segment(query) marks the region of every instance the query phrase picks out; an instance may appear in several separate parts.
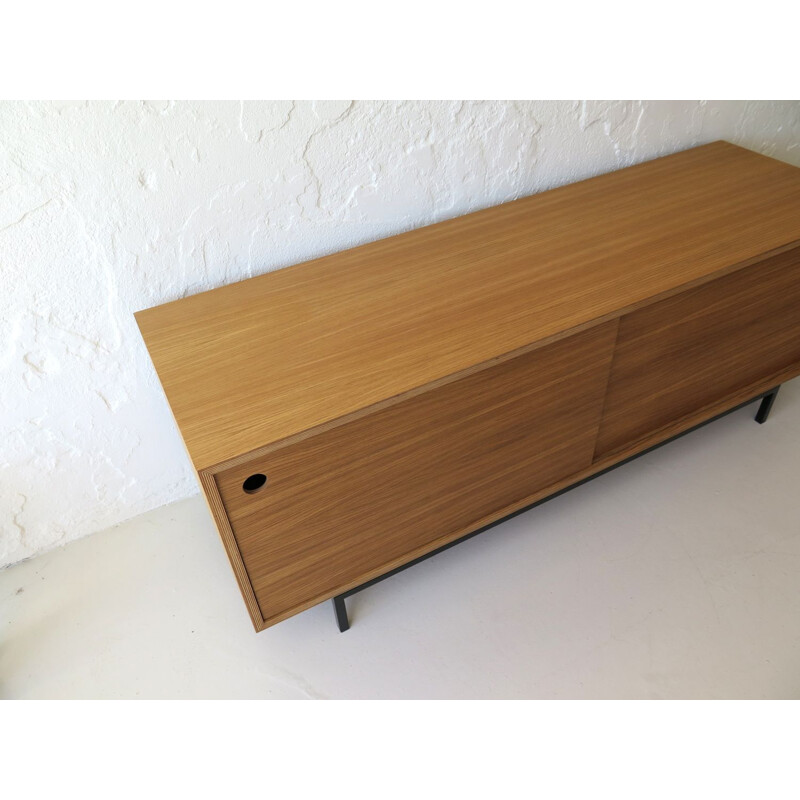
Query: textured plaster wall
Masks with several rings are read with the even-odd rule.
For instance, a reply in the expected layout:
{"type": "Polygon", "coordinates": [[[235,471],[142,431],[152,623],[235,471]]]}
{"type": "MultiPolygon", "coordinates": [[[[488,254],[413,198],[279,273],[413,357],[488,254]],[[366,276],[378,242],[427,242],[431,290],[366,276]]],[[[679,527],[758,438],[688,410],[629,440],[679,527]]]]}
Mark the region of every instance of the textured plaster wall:
{"type": "Polygon", "coordinates": [[[198,491],[194,478],[132,316],[135,310],[721,137],[800,165],[800,103],[788,102],[275,102],[0,103],[0,376],[0,565],[8,564],[198,491]]]}

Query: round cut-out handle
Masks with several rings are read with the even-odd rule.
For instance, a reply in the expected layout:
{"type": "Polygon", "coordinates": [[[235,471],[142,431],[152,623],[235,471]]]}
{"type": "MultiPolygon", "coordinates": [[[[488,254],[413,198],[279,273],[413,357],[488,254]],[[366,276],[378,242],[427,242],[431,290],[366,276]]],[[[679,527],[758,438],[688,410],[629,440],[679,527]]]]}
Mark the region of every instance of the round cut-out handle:
{"type": "Polygon", "coordinates": [[[260,473],[255,473],[246,478],[242,485],[242,488],[245,493],[252,494],[257,492],[265,486],[267,482],[267,476],[260,473]]]}

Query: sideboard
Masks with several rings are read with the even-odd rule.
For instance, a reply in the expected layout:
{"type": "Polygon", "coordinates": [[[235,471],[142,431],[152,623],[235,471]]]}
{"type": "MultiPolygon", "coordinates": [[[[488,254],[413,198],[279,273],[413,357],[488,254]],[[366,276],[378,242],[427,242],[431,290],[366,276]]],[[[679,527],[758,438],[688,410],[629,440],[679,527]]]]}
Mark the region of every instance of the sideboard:
{"type": "Polygon", "coordinates": [[[758,421],[764,421],[780,384],[800,373],[800,169],[721,140],[144,310],[135,315],[257,631],[331,598],[341,630],[348,626],[344,597],[415,562],[754,399],[763,398],[758,421]]]}

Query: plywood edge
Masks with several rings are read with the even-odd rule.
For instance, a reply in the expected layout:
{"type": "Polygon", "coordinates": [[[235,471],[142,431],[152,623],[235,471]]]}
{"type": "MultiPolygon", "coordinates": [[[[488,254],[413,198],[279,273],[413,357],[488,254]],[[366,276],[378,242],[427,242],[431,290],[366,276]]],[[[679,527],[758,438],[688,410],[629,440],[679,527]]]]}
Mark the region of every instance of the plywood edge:
{"type": "Polygon", "coordinates": [[[200,471],[198,475],[208,507],[214,519],[221,539],[236,577],[239,588],[257,633],[265,627],[263,615],[253,590],[252,584],[222,502],[214,476],[208,472],[200,471]]]}
{"type": "Polygon", "coordinates": [[[397,404],[423,393],[440,387],[475,373],[528,353],[607,322],[619,319],[625,315],[702,285],[800,246],[800,240],[794,240],[786,244],[664,291],[559,332],[435,380],[340,416],[234,457],[211,464],[200,464],[195,462],[195,469],[214,475],[298,442],[311,436],[318,434],[397,404]]]}
{"type": "Polygon", "coordinates": [[[679,420],[612,454],[604,456],[586,468],[533,493],[514,503],[483,517],[466,527],[456,530],[364,574],[357,580],[342,584],[335,589],[318,595],[281,613],[262,620],[262,630],[269,627],[390,571],[483,528],[545,498],[595,475],[635,455],[719,415],[787,380],[800,375],[800,361],[792,366],[752,384],[721,400],[679,420]]]}

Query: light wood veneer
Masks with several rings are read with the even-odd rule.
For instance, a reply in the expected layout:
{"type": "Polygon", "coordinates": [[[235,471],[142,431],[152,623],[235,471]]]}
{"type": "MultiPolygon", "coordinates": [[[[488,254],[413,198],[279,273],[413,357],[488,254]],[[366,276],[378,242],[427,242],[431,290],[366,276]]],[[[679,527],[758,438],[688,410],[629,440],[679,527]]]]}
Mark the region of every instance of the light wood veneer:
{"type": "Polygon", "coordinates": [[[717,142],[142,311],[136,317],[224,543],[255,626],[263,628],[452,541],[800,373],[800,170],[724,142],[717,142]],[[254,473],[267,476],[266,485],[250,494],[242,486],[254,473]]]}
{"type": "Polygon", "coordinates": [[[268,623],[324,600],[343,587],[350,588],[384,571],[386,563],[464,535],[475,521],[502,511],[519,499],[591,464],[617,323],[613,321],[468,376],[216,474],[216,482],[263,617],[268,623]],[[267,476],[268,484],[251,495],[242,491],[242,484],[252,472],[267,476]]]}
{"type": "Polygon", "coordinates": [[[733,394],[736,390],[800,362],[800,247],[631,313],[621,319],[596,452],[599,457],[611,453],[689,413],[733,394]]]}

